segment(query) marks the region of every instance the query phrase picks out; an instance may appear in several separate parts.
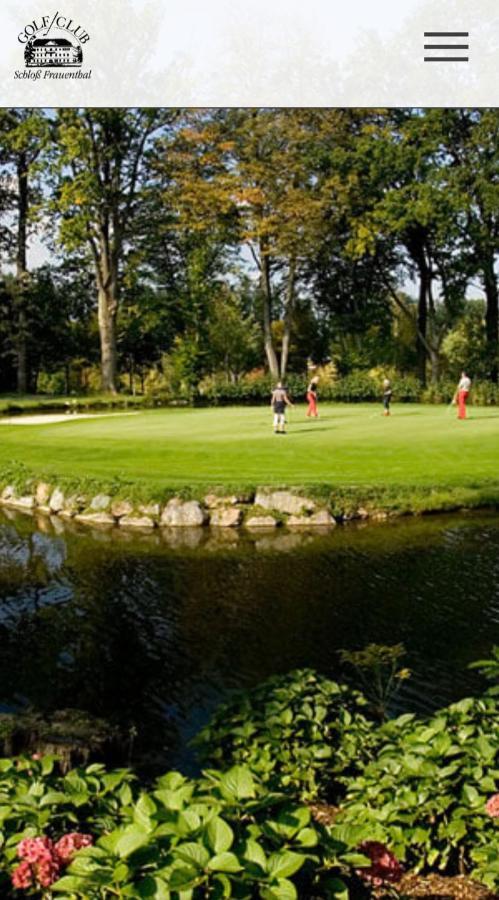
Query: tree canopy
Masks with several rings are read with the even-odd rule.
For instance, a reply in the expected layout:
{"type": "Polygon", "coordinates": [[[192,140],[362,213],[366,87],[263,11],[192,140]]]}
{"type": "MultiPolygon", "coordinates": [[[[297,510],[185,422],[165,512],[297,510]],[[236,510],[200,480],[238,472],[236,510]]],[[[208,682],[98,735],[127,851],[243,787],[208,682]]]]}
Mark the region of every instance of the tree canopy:
{"type": "Polygon", "coordinates": [[[492,109],[208,109],[60,109],[5,109],[0,112],[0,336],[0,389],[21,391],[146,390],[168,382],[173,390],[194,390],[210,377],[232,383],[265,371],[275,380],[293,371],[306,375],[307,364],[330,364],[339,374],[385,366],[434,384],[463,365],[495,383],[498,379],[499,301],[497,262],[499,227],[499,111],[492,109]]]}

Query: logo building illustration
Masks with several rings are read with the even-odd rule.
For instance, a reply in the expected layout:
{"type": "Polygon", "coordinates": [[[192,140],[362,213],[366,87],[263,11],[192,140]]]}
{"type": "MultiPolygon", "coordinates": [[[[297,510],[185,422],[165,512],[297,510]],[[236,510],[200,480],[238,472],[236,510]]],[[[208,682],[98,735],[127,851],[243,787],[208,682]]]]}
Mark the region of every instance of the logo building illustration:
{"type": "Polygon", "coordinates": [[[62,66],[81,67],[83,60],[83,54],[81,46],[78,42],[72,42],[66,38],[33,38],[25,47],[24,57],[26,66],[42,67],[49,66],[64,67],[62,66]]]}
{"type": "Polygon", "coordinates": [[[58,10],[53,16],[46,15],[35,18],[25,26],[18,36],[18,40],[24,47],[24,62],[26,68],[60,68],[64,67],[81,68],[83,61],[83,45],[89,41],[90,35],[81,25],[76,23],[73,19],[61,14],[58,10]]]}

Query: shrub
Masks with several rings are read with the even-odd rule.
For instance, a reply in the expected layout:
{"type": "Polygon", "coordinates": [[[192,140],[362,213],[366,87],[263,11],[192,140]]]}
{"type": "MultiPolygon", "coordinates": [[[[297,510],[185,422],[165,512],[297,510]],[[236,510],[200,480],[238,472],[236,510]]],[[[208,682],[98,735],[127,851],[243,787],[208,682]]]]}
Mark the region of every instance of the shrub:
{"type": "Polygon", "coordinates": [[[274,677],[250,691],[238,692],[231,701],[216,711],[209,724],[200,732],[194,743],[203,762],[209,765],[224,767],[235,764],[246,764],[273,790],[284,790],[306,800],[334,796],[338,788],[337,777],[355,771],[369,757],[374,741],[374,726],[365,717],[367,702],[361,693],[308,670],[297,670],[287,675],[274,677]]]}
{"type": "MultiPolygon", "coordinates": [[[[472,870],[480,877],[480,866],[487,866],[484,848],[499,847],[498,826],[486,811],[487,800],[496,792],[499,778],[499,705],[494,697],[486,695],[482,699],[467,698],[440,711],[424,722],[408,714],[396,719],[379,729],[381,745],[375,760],[369,762],[359,776],[345,784],[346,797],[331,834],[343,839],[376,840],[386,842],[398,857],[417,870],[433,867],[450,874],[472,870]]],[[[499,882],[499,866],[496,886],[499,882]]]]}
{"type": "Polygon", "coordinates": [[[456,383],[448,379],[444,379],[435,384],[429,384],[422,392],[421,398],[423,403],[438,404],[449,404],[454,396],[456,389],[456,383]]]}
{"type": "Polygon", "coordinates": [[[333,898],[345,893],[345,885],[337,876],[350,873],[352,865],[367,865],[368,859],[341,842],[330,841],[326,829],[312,821],[310,810],[281,794],[271,794],[247,768],[234,767],[223,773],[208,771],[202,779],[188,779],[173,771],[159,778],[150,791],[139,791],[126,772],[105,772],[100,766],[72,772],[63,779],[57,776],[52,759],[37,761],[20,759],[1,762],[2,792],[0,827],[0,896],[11,897],[10,883],[17,888],[32,888],[40,898],[48,886],[52,896],[82,900],[117,897],[198,898],[207,896],[291,900],[314,897],[333,898]]]}
{"type": "Polygon", "coordinates": [[[473,404],[483,406],[494,406],[499,405],[499,386],[488,381],[479,381],[473,382],[470,397],[473,404]]]}
{"type": "MultiPolygon", "coordinates": [[[[269,404],[270,398],[275,382],[268,374],[263,373],[249,373],[236,382],[229,382],[226,377],[219,374],[206,377],[199,383],[195,401],[195,405],[218,405],[241,404],[255,405],[260,404],[269,404]]],[[[285,383],[292,400],[299,402],[305,399],[307,383],[306,377],[290,374],[285,378],[285,383]]]]}

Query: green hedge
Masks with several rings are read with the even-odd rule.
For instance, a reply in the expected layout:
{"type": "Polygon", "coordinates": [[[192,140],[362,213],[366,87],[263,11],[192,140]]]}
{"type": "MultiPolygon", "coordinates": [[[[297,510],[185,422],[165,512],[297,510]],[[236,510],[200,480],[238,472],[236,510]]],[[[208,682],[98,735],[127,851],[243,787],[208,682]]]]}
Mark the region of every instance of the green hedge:
{"type": "MultiPolygon", "coordinates": [[[[215,380],[209,387],[194,395],[194,403],[197,405],[268,404],[274,383],[267,375],[256,379],[243,379],[235,384],[215,380]]],[[[365,372],[358,370],[330,384],[319,385],[319,401],[352,403],[361,402],[381,402],[382,389],[379,383],[365,372]]],[[[392,383],[395,402],[420,402],[422,395],[422,389],[420,383],[414,376],[398,376],[392,383]]],[[[292,402],[306,402],[307,380],[300,375],[291,374],[284,379],[292,402]]]]}
{"type": "MultiPolygon", "coordinates": [[[[186,388],[174,393],[164,388],[156,389],[142,396],[89,394],[84,396],[72,397],[31,396],[19,397],[12,395],[0,399],[0,412],[8,415],[40,411],[96,410],[151,407],[249,405],[268,405],[275,382],[268,376],[263,375],[256,378],[243,377],[238,383],[229,383],[225,379],[214,377],[208,385],[201,388],[186,388]]],[[[330,384],[319,384],[319,402],[350,403],[381,402],[382,390],[380,382],[361,370],[351,373],[330,384]]],[[[392,379],[393,399],[394,403],[424,403],[433,404],[450,403],[456,390],[456,382],[445,379],[424,389],[416,377],[411,375],[398,375],[392,379]]],[[[480,406],[499,405],[499,386],[485,381],[473,382],[470,403],[480,406]]],[[[296,403],[306,402],[307,378],[293,373],[286,377],[285,382],[291,399],[296,403]]]]}

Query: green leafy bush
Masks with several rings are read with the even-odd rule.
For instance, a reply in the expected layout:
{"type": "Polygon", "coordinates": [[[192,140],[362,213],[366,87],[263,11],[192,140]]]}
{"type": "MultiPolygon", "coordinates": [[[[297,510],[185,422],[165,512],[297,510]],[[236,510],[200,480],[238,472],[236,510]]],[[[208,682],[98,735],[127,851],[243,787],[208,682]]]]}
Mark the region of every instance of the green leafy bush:
{"type": "MultiPolygon", "coordinates": [[[[231,384],[227,379],[213,376],[200,383],[195,401],[196,405],[261,404],[268,404],[274,383],[269,375],[263,373],[258,376],[244,376],[237,382],[231,384]]],[[[382,393],[380,380],[373,377],[364,370],[358,370],[328,383],[319,383],[319,399],[325,402],[380,402],[382,393]]],[[[422,389],[418,379],[410,375],[397,375],[392,381],[394,400],[398,402],[420,402],[422,389]]],[[[285,382],[292,400],[296,402],[304,401],[308,382],[306,374],[302,375],[291,373],[286,376],[285,382]]]]}
{"type": "Polygon", "coordinates": [[[456,392],[456,382],[449,379],[442,379],[436,384],[429,384],[422,392],[421,399],[423,403],[436,404],[450,404],[456,392]]]}
{"type": "Polygon", "coordinates": [[[373,839],[386,842],[397,856],[414,869],[434,868],[452,874],[473,869],[480,876],[479,864],[484,861],[482,847],[496,846],[499,839],[498,827],[486,812],[486,803],[499,784],[499,705],[494,697],[486,695],[482,699],[467,698],[440,711],[424,722],[411,715],[402,716],[381,727],[379,733],[381,744],[375,760],[368,763],[359,776],[345,783],[346,796],[332,833],[339,838],[351,840],[373,839]]]}
{"type": "Polygon", "coordinates": [[[483,406],[494,406],[499,405],[499,386],[489,381],[477,381],[472,383],[472,390],[470,396],[471,402],[476,405],[483,406]]]}
{"type": "Polygon", "coordinates": [[[297,670],[286,675],[272,678],[250,691],[238,692],[232,700],[217,710],[209,723],[193,741],[203,762],[218,767],[240,764],[248,765],[271,789],[284,790],[307,800],[323,797],[335,797],[339,787],[337,776],[351,774],[368,759],[375,743],[375,729],[365,716],[367,702],[361,693],[344,685],[340,685],[310,670],[297,670]]]}
{"type": "MultiPolygon", "coordinates": [[[[312,821],[310,811],[282,794],[271,794],[248,769],[236,766],[224,772],[207,771],[202,779],[188,779],[173,771],[158,779],[150,792],[140,791],[125,771],[106,773],[99,765],[57,777],[52,757],[39,762],[22,759],[1,762],[2,782],[0,830],[0,896],[11,896],[10,879],[18,864],[17,852],[21,840],[42,835],[55,840],[69,830],[82,829],[94,838],[94,844],[78,851],[50,887],[50,896],[76,900],[118,897],[188,899],[208,896],[289,900],[299,897],[333,898],[345,893],[345,886],[338,876],[344,872],[348,874],[353,864],[365,864],[365,858],[341,842],[331,840],[325,829],[312,821]]],[[[33,875],[32,896],[47,896],[36,883],[37,869],[24,864],[33,875]]]]}

